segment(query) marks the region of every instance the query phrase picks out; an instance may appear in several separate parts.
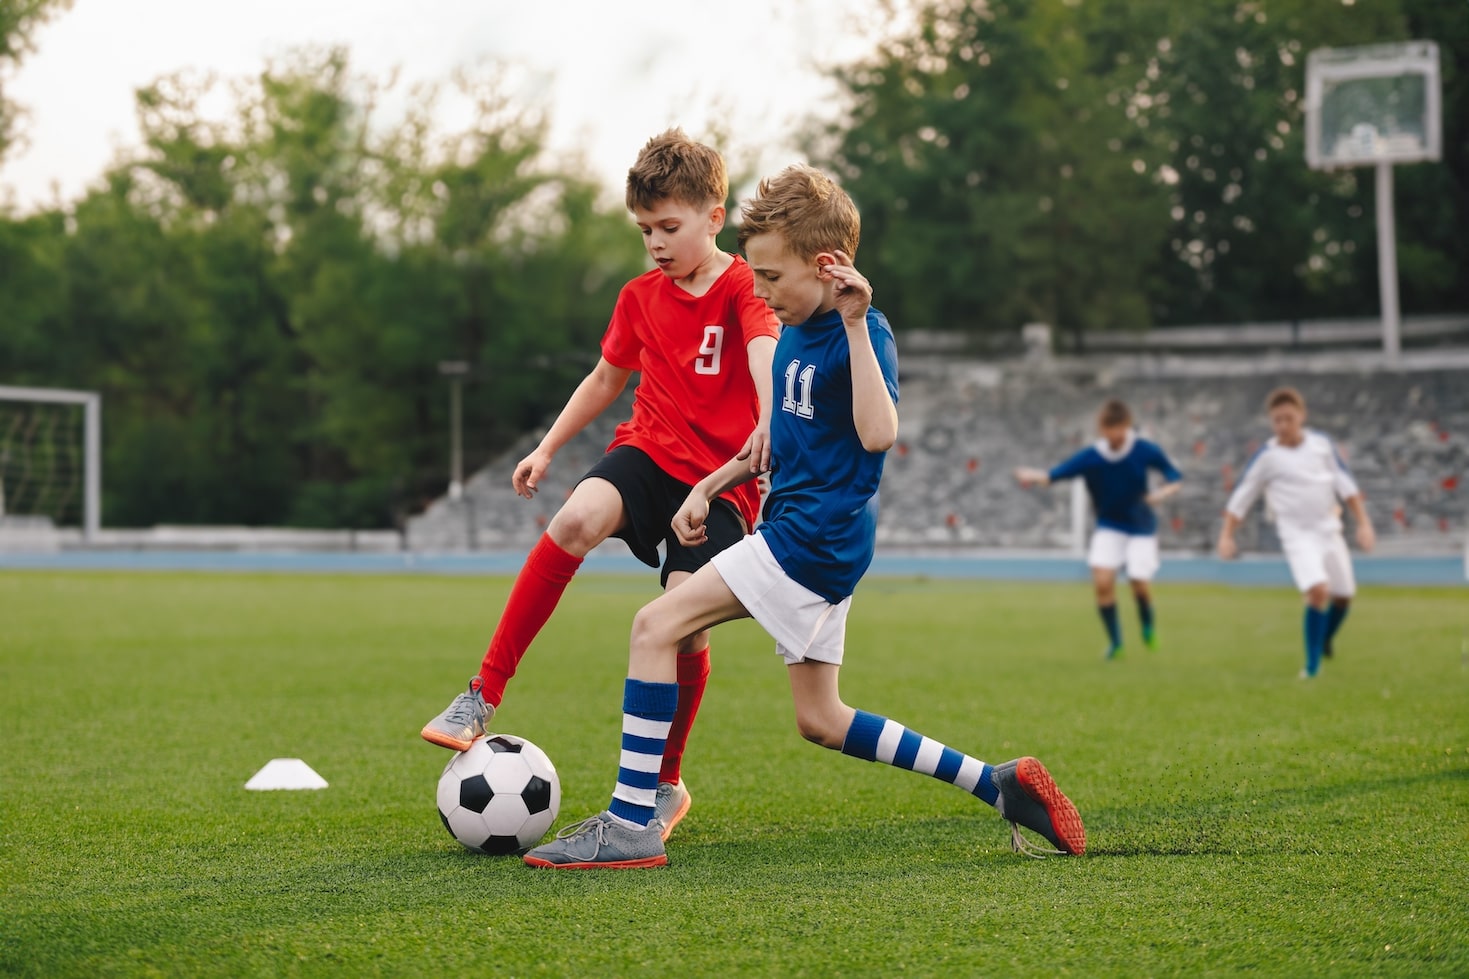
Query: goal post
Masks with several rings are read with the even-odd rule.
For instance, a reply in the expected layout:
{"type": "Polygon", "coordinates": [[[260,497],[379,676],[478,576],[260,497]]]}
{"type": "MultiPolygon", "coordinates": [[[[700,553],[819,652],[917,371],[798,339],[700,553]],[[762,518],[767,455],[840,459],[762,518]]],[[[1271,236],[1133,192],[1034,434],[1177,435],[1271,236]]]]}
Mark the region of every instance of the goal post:
{"type": "MultiPolygon", "coordinates": [[[[83,477],[82,481],[83,499],[81,522],[83,538],[88,543],[94,542],[100,529],[101,511],[101,396],[98,392],[61,389],[11,386],[0,385],[0,402],[12,402],[79,406],[83,412],[82,439],[83,477]]],[[[0,518],[5,514],[4,498],[5,458],[0,454],[0,518]]],[[[5,446],[0,446],[0,450],[9,453],[5,446]]]]}

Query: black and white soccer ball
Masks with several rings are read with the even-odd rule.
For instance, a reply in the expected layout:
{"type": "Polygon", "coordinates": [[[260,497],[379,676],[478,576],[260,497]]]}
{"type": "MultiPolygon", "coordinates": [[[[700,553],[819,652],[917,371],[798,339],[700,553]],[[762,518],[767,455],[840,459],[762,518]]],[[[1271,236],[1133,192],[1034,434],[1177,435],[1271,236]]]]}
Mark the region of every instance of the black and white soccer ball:
{"type": "Polygon", "coordinates": [[[447,830],[464,846],[473,851],[495,855],[519,854],[537,844],[551,827],[559,809],[561,791],[557,771],[544,751],[528,740],[513,735],[497,734],[476,740],[468,750],[456,753],[444,767],[437,788],[437,810],[447,830]]]}

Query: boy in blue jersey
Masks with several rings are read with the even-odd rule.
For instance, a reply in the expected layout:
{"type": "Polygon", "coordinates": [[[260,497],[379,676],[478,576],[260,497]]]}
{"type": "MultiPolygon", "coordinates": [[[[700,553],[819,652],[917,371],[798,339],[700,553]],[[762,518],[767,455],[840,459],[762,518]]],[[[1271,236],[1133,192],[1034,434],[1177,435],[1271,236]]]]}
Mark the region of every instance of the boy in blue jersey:
{"type": "MultiPolygon", "coordinates": [[[[723,550],[679,587],[645,606],[634,619],[624,700],[620,766],[609,808],[524,855],[528,866],[564,869],[655,867],[668,863],[654,808],[659,764],[677,700],[676,655],[683,638],[727,620],[751,616],[771,634],[788,669],[798,729],[806,739],[849,755],[927,774],[958,786],[998,809],[1012,825],[1012,844],[1027,849],[1019,825],[1038,833],[1059,853],[1083,854],[1086,840],[1080,815],[1040,762],[1028,756],[993,767],[882,717],[844,705],[837,687],[851,593],[873,558],[878,490],[885,454],[897,438],[897,364],[893,334],[884,316],[870,306],[871,287],[853,265],[861,225],[854,203],[824,172],[799,164],[761,182],[755,199],[745,204],[739,238],[755,277],[755,292],[785,324],[773,359],[776,403],[771,425],[771,483],[763,520],[755,533],[723,550]]],[[[673,520],[674,532],[689,547],[703,540],[711,499],[753,477],[748,461],[739,455],[697,484],[673,520]]]]}
{"type": "Polygon", "coordinates": [[[1120,399],[1105,402],[1098,413],[1099,440],[1048,471],[1022,467],[1014,472],[1022,487],[1045,486],[1065,479],[1083,478],[1095,512],[1096,526],[1089,545],[1088,564],[1092,573],[1098,610],[1109,640],[1104,656],[1113,660],[1123,649],[1116,604],[1116,579],[1118,570],[1124,567],[1138,608],[1143,642],[1150,649],[1155,648],[1155,622],[1150,583],[1160,564],[1157,537],[1157,521],[1152,507],[1178,491],[1182,476],[1159,446],[1136,435],[1130,410],[1120,399]],[[1165,482],[1155,490],[1149,489],[1149,470],[1161,472],[1165,482]]]}

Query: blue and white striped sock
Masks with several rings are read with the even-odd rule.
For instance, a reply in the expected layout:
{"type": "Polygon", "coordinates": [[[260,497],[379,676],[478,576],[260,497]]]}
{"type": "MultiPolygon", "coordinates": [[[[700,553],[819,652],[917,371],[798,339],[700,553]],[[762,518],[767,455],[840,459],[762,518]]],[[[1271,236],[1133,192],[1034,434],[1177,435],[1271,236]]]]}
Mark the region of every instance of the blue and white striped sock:
{"type": "Polygon", "coordinates": [[[678,702],[678,683],[651,683],[628,678],[625,682],[623,724],[618,778],[608,810],[614,817],[630,826],[641,829],[647,827],[654,819],[657,786],[664,750],[678,702]]]}
{"type": "Polygon", "coordinates": [[[997,804],[998,790],[991,780],[992,766],[922,735],[891,719],[857,710],[841,749],[843,753],[863,760],[876,761],[924,774],[958,786],[993,806],[997,804]]]}

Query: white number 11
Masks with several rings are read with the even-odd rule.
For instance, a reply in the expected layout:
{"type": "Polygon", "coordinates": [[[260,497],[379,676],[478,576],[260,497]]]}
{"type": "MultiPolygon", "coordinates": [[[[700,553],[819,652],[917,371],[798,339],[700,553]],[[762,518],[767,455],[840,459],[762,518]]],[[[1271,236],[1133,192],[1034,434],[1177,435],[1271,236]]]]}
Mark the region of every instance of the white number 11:
{"type": "Polygon", "coordinates": [[[809,418],[813,417],[814,411],[811,395],[811,389],[815,371],[815,365],[806,365],[803,369],[798,361],[792,360],[785,371],[785,391],[782,404],[782,410],[796,414],[798,417],[809,418]],[[800,386],[799,399],[796,391],[798,380],[800,386]]]}

